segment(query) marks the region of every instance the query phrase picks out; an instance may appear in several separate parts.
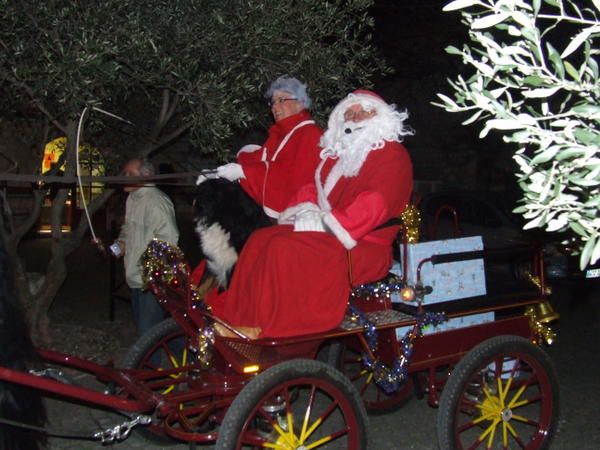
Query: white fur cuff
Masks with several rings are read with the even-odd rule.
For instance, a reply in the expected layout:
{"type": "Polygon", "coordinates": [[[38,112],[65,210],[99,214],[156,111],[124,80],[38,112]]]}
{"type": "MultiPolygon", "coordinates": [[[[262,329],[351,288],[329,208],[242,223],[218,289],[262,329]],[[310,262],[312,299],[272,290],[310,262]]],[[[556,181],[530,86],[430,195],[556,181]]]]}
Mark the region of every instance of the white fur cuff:
{"type": "Polygon", "coordinates": [[[331,212],[328,212],[323,215],[323,221],[345,248],[349,250],[356,246],[357,242],[352,238],[348,232],[339,222],[331,212]]]}
{"type": "Polygon", "coordinates": [[[278,224],[293,224],[297,215],[305,211],[320,211],[319,206],[313,203],[309,202],[303,202],[291,207],[286,209],[279,215],[278,220],[278,224]]]}

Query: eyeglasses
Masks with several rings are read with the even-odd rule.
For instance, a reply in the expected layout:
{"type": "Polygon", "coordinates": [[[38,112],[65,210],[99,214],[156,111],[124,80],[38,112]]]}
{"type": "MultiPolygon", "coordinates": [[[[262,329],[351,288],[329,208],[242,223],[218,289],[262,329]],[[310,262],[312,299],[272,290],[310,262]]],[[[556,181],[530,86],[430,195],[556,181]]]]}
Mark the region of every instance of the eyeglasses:
{"type": "Polygon", "coordinates": [[[377,114],[375,110],[367,111],[363,109],[357,110],[348,109],[344,114],[344,121],[353,121],[357,122],[370,118],[377,114]]]}
{"type": "Polygon", "coordinates": [[[299,99],[292,97],[290,98],[278,98],[268,101],[268,106],[271,107],[278,104],[281,104],[288,101],[296,101],[299,99]]]}

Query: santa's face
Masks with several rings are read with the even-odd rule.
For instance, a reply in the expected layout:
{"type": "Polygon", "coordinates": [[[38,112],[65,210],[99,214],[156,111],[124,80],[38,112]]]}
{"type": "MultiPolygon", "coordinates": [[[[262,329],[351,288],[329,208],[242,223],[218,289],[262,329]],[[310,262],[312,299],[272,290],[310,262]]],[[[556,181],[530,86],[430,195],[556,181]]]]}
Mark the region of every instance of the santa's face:
{"type": "Polygon", "coordinates": [[[270,103],[272,113],[276,122],[296,114],[303,110],[303,104],[300,102],[289,93],[284,91],[276,90],[273,94],[270,103]]]}
{"type": "Polygon", "coordinates": [[[344,120],[347,122],[352,122],[357,123],[371,118],[376,115],[376,109],[369,110],[365,110],[363,106],[359,102],[348,107],[344,113],[344,120]]]}

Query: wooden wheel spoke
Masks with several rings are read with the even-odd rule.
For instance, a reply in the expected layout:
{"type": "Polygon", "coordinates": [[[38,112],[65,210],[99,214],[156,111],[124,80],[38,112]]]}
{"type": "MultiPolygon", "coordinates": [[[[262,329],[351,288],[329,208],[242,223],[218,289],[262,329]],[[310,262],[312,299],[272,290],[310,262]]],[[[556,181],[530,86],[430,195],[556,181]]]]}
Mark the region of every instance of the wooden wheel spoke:
{"type": "Polygon", "coordinates": [[[349,379],[353,382],[354,382],[365,376],[369,371],[365,369],[363,369],[360,371],[355,375],[354,375],[349,379]]]}
{"type": "Polygon", "coordinates": [[[307,431],[313,406],[316,393],[316,387],[314,384],[311,388],[308,404],[305,414],[301,430],[300,439],[300,443],[303,444],[308,437],[307,431]]]}
{"type": "Polygon", "coordinates": [[[362,363],[362,358],[361,356],[358,356],[354,357],[345,357],[341,360],[344,365],[349,364],[359,365],[360,368],[362,366],[361,361],[362,363]]]}
{"type": "Polygon", "coordinates": [[[543,399],[542,398],[539,394],[528,399],[521,400],[520,402],[517,402],[511,406],[510,407],[511,409],[515,409],[528,405],[539,402],[543,399]]]}
{"type": "Polygon", "coordinates": [[[466,398],[463,396],[460,401],[461,409],[469,408],[470,409],[481,409],[481,404],[477,401],[466,398]]]}
{"type": "Polygon", "coordinates": [[[499,415],[496,412],[493,411],[487,412],[478,418],[477,418],[473,420],[473,424],[477,425],[484,421],[488,420],[493,420],[494,416],[495,416],[499,415]]]}
{"type": "Polygon", "coordinates": [[[478,448],[482,443],[483,442],[478,439],[469,447],[468,446],[468,450],[474,450],[478,448]]]}
{"type": "Polygon", "coordinates": [[[187,356],[187,349],[183,348],[182,356],[180,361],[178,361],[178,357],[172,350],[169,346],[169,344],[172,344],[172,341],[168,342],[162,342],[160,347],[165,353],[173,368],[178,368],[183,366],[186,364],[187,356]]]}
{"type": "Polygon", "coordinates": [[[498,379],[499,398],[501,407],[505,407],[506,403],[505,400],[508,394],[513,378],[509,377],[504,386],[504,389],[502,389],[502,380],[498,379]]]}
{"type": "Polygon", "coordinates": [[[503,365],[504,359],[502,355],[498,355],[493,361],[494,365],[494,378],[498,379],[501,378],[502,374],[503,365]]]}
{"type": "Polygon", "coordinates": [[[371,383],[372,378],[372,374],[369,374],[368,378],[367,376],[359,390],[359,393],[361,397],[364,397],[365,392],[366,392],[369,387],[371,383]]]}
{"type": "Polygon", "coordinates": [[[150,358],[149,358],[142,362],[142,368],[148,368],[154,370],[160,370],[160,367],[154,364],[150,363],[150,358]]]}
{"type": "Polygon", "coordinates": [[[522,385],[518,390],[513,396],[508,405],[509,408],[514,408],[516,404],[517,404],[519,399],[527,387],[526,385],[522,385]]]}
{"type": "Polygon", "coordinates": [[[457,431],[459,434],[465,431],[469,430],[475,426],[479,423],[479,421],[475,421],[478,419],[474,420],[472,420],[467,422],[463,424],[457,428],[457,431]]]}
{"type": "Polygon", "coordinates": [[[526,447],[524,443],[522,441],[517,433],[509,422],[505,422],[507,428],[514,441],[522,448],[524,449],[526,447]]]}
{"type": "Polygon", "coordinates": [[[522,416],[513,414],[512,419],[513,420],[520,422],[524,424],[536,427],[540,426],[539,422],[533,420],[522,416]]]}
{"type": "Polygon", "coordinates": [[[491,435],[493,439],[493,436],[494,432],[501,419],[499,418],[493,420],[491,424],[485,429],[481,435],[480,435],[478,440],[482,442],[491,435]]]}
{"type": "Polygon", "coordinates": [[[241,438],[241,443],[257,447],[263,447],[277,449],[285,449],[288,447],[283,447],[279,444],[266,442],[266,440],[255,432],[253,431],[247,431],[241,438]]]}
{"type": "Polygon", "coordinates": [[[317,429],[338,406],[338,401],[336,400],[331,403],[328,407],[312,424],[308,429],[305,436],[305,440],[317,429]]]}
{"type": "Polygon", "coordinates": [[[306,449],[309,450],[316,448],[326,443],[336,439],[348,433],[348,429],[346,428],[343,430],[337,431],[326,436],[316,441],[315,442],[305,446],[306,449]]]}
{"type": "Polygon", "coordinates": [[[508,427],[506,422],[503,422],[502,425],[502,436],[503,448],[505,448],[505,450],[508,446],[508,427]]]}

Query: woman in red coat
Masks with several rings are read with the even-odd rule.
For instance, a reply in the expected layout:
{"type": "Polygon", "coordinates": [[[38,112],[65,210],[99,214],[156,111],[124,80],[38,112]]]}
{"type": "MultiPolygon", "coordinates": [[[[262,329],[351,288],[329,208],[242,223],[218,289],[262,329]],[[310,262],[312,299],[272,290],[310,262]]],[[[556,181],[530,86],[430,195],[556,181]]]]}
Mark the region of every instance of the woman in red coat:
{"type": "Polygon", "coordinates": [[[408,203],[412,188],[412,165],[407,151],[400,142],[404,136],[413,132],[403,125],[408,114],[396,110],[371,91],[355,91],[339,103],[331,114],[327,131],[322,139],[321,162],[316,171],[314,181],[299,190],[292,206],[281,213],[278,225],[260,230],[253,234],[242,251],[228,291],[219,297],[210,300],[215,315],[252,337],[283,337],[319,332],[334,328],[342,321],[351,287],[383,277],[388,271],[392,261],[392,243],[398,228],[380,226],[401,214],[408,203]]]}
{"type": "Polygon", "coordinates": [[[313,180],[315,170],[320,161],[320,151],[319,142],[323,131],[312,119],[308,109],[311,103],[304,84],[295,78],[283,75],[273,82],[265,95],[269,102],[275,123],[270,129],[267,140],[262,147],[255,145],[244,146],[237,156],[238,162],[226,164],[217,169],[217,176],[233,181],[239,180],[242,187],[264,210],[269,217],[277,219],[282,210],[286,207],[299,188],[313,180]]]}

